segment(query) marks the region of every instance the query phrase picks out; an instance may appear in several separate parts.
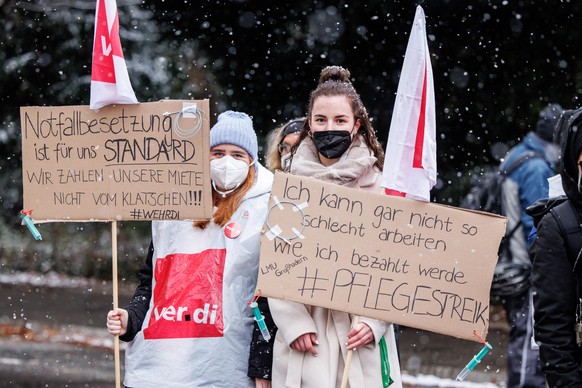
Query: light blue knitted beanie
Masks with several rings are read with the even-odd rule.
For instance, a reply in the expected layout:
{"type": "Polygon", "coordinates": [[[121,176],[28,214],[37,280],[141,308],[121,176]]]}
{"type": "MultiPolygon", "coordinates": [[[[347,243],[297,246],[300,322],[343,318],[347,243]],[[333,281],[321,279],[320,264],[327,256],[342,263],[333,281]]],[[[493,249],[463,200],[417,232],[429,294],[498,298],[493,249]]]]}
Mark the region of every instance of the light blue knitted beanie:
{"type": "Polygon", "coordinates": [[[225,111],[218,116],[218,122],[210,129],[210,149],[221,144],[232,144],[243,148],[250,156],[255,164],[256,163],[258,154],[258,143],[256,134],[253,128],[252,120],[245,112],[225,111]]]}

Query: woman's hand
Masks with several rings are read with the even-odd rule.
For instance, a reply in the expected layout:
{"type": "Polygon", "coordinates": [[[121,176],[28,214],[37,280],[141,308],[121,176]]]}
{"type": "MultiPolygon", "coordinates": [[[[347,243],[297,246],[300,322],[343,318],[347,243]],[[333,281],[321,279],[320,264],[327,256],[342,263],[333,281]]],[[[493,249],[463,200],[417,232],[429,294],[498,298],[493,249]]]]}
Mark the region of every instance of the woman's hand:
{"type": "Polygon", "coordinates": [[[259,378],[255,378],[255,388],[271,388],[271,381],[269,380],[259,378]]]}
{"type": "Polygon", "coordinates": [[[126,333],[127,329],[128,317],[128,312],[124,309],[118,308],[108,312],[107,317],[107,329],[110,334],[114,336],[117,335],[122,335],[126,333]]]}
{"type": "Polygon", "coordinates": [[[350,350],[354,350],[362,346],[364,346],[374,341],[374,336],[373,332],[369,326],[366,323],[360,322],[356,324],[348,334],[347,349],[350,350]]]}
{"type": "Polygon", "coordinates": [[[307,333],[302,335],[292,342],[290,346],[293,350],[305,352],[307,351],[311,352],[316,357],[318,353],[314,346],[318,345],[316,333],[307,333]]]}

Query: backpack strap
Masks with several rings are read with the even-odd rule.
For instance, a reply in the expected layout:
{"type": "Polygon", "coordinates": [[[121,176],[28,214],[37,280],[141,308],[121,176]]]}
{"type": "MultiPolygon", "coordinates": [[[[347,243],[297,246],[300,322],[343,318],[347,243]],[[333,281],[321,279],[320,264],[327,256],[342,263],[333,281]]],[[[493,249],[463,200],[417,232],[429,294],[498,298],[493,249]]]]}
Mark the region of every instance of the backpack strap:
{"type": "Polygon", "coordinates": [[[550,211],[558,223],[562,236],[566,236],[567,251],[568,259],[572,265],[572,270],[575,274],[576,286],[576,297],[577,301],[576,308],[576,323],[575,328],[577,342],[578,346],[582,346],[579,339],[580,331],[580,326],[582,323],[582,284],[579,273],[579,266],[582,261],[580,259],[582,251],[582,224],[579,216],[569,200],[566,201],[554,207],[550,211]]]}
{"type": "Polygon", "coordinates": [[[578,272],[579,267],[582,263],[581,257],[582,255],[582,224],[578,214],[568,199],[562,203],[552,208],[550,211],[556,220],[559,226],[561,234],[566,237],[567,250],[568,258],[572,265],[574,272],[578,272]]]}
{"type": "Polygon", "coordinates": [[[520,219],[519,222],[509,231],[508,231],[504,237],[505,238],[510,239],[515,233],[519,228],[521,226],[522,222],[520,219]]]}
{"type": "Polygon", "coordinates": [[[546,161],[544,155],[539,152],[531,150],[528,150],[522,154],[510,164],[506,166],[502,169],[500,165],[499,172],[504,177],[508,176],[515,170],[519,167],[526,161],[533,158],[540,158],[546,161]]]}

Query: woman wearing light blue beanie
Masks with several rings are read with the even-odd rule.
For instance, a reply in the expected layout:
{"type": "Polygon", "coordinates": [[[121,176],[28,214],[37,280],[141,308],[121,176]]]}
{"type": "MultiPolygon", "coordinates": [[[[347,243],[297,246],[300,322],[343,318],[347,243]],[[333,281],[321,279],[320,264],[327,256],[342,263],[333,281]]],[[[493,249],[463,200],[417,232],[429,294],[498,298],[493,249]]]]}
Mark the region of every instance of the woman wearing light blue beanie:
{"type": "Polygon", "coordinates": [[[253,297],[258,273],[260,232],[266,215],[273,174],[257,162],[258,144],[251,117],[241,112],[228,111],[221,114],[210,132],[210,171],[214,212],[212,220],[198,221],[152,221],[152,240],[146,262],[139,274],[141,282],[127,308],[109,311],[107,319],[107,329],[113,335],[120,335],[120,339],[129,342],[126,350],[124,386],[132,387],[254,387],[254,381],[247,376],[249,345],[254,324],[253,315],[247,304],[253,297]]]}

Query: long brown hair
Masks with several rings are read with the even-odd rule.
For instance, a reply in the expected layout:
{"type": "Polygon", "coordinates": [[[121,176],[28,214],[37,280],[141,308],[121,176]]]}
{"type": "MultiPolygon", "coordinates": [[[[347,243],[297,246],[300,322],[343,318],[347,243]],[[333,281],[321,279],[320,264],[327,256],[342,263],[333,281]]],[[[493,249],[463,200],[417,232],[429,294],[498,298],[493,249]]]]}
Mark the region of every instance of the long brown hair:
{"type": "Polygon", "coordinates": [[[287,125],[288,124],[284,124],[277,127],[273,130],[269,134],[267,138],[268,144],[268,149],[266,159],[266,166],[269,170],[273,172],[277,170],[282,170],[281,163],[281,156],[278,147],[281,142],[282,143],[284,130],[287,125]]]}
{"type": "Polygon", "coordinates": [[[292,154],[294,154],[298,146],[309,133],[311,129],[310,123],[314,101],[321,96],[346,96],[350,102],[355,117],[355,121],[360,120],[361,124],[357,132],[362,135],[368,147],[377,159],[375,166],[382,172],[384,161],[384,153],[381,145],[378,140],[370,120],[366,109],[359,95],[356,91],[350,80],[350,71],[340,66],[327,66],[321,71],[318,86],[311,93],[307,113],[307,119],[300,133],[299,140],[292,149],[292,154]]]}
{"type": "MultiPolygon", "coordinates": [[[[249,190],[254,186],[256,174],[255,169],[252,165],[244,182],[236,190],[224,197],[213,189],[212,194],[213,205],[217,208],[213,216],[214,223],[222,227],[229,221],[234,213],[238,208],[249,190]]],[[[194,222],[193,226],[201,229],[205,229],[211,221],[209,220],[199,220],[194,222]]]]}

